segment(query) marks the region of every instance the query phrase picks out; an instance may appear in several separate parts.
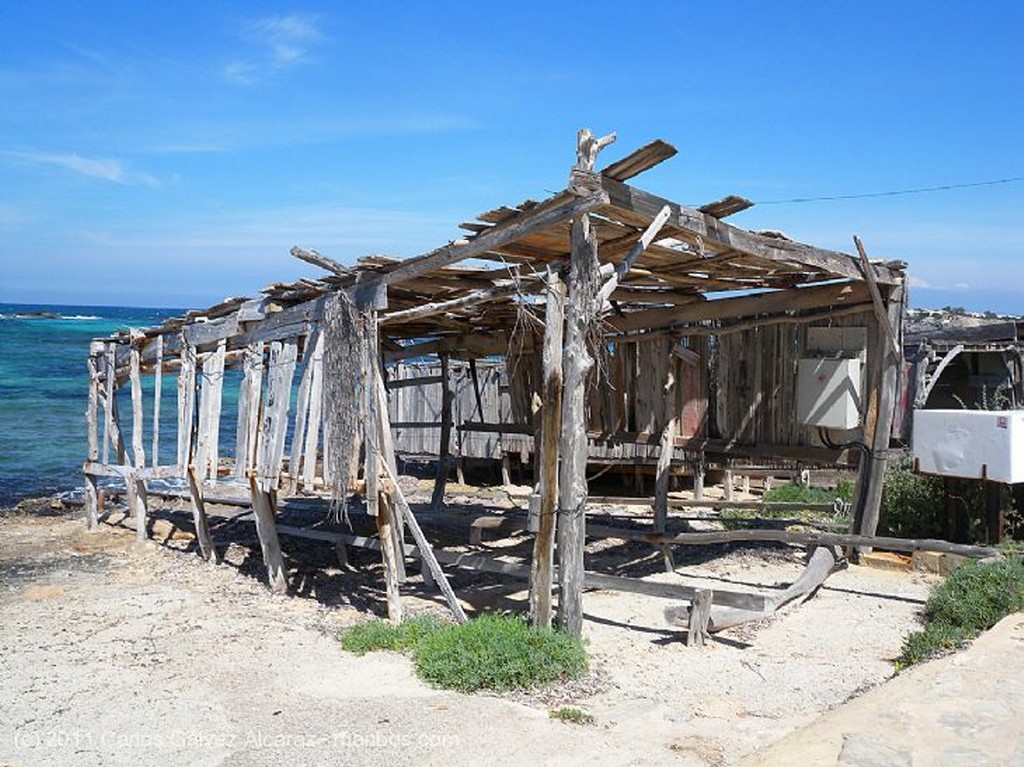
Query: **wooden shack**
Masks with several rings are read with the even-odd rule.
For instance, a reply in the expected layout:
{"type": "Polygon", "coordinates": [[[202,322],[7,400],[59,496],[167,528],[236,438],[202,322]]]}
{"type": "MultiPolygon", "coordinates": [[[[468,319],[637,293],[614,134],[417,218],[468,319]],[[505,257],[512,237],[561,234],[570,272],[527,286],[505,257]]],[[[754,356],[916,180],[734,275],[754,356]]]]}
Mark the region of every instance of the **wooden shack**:
{"type": "Polygon", "coordinates": [[[673,147],[658,140],[597,172],[597,153],[614,139],[581,131],[567,187],[550,198],[492,210],[463,225],[468,236],[406,261],[373,256],[346,267],[318,253],[295,248],[292,254],[325,269],[325,278],[269,286],[258,299],[233,299],[149,329],[125,331],[91,345],[86,484],[89,520],[97,520],[97,478],[123,479],[144,537],[147,484],[159,478],[187,483],[201,551],[212,557],[203,499],[219,482],[247,488],[272,589],[287,589],[274,512],[282,496],[361,494],[375,519],[387,577],[389,613],[398,620],[406,530],[458,616],[462,613],[396,479],[398,454],[426,455],[438,462],[433,507],[443,508],[446,479],[462,458],[518,460],[536,484],[530,606],[538,625],[551,621],[553,581],[559,582],[558,623],[578,635],[582,619],[583,549],[586,530],[588,465],[649,472],[655,487],[651,530],[664,533],[670,477],[685,473],[700,483],[708,470],[748,465],[857,466],[859,482],[853,533],[872,535],[875,529],[901,360],[899,349],[906,284],[904,264],[869,261],[858,241],[858,256],[816,248],[771,232],[748,232],[724,221],[751,203],[735,197],[693,209],[642,190],[629,181],[675,154],[673,147]],[[841,432],[810,428],[795,418],[800,360],[809,357],[856,357],[862,385],[856,425],[841,432]],[[176,386],[176,412],[160,412],[161,391],[176,386]],[[175,455],[158,452],[168,429],[177,434],[175,455]],[[154,377],[145,397],[141,376],[154,377]]]}

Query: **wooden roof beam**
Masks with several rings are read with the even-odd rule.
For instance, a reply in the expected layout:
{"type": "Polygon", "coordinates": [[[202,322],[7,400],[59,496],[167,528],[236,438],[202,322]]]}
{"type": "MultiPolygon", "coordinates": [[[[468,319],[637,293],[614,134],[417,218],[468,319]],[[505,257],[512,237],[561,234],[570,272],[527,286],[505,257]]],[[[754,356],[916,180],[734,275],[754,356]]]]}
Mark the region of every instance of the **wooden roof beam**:
{"type": "Polygon", "coordinates": [[[389,271],[366,281],[368,290],[372,282],[382,281],[387,284],[394,284],[403,280],[424,275],[446,266],[496,250],[525,236],[578,215],[588,213],[608,204],[608,195],[602,190],[598,190],[589,195],[578,197],[567,192],[560,194],[534,209],[499,224],[469,240],[449,244],[423,255],[400,262],[389,271]]]}
{"type": "Polygon", "coordinates": [[[865,303],[870,300],[868,288],[862,281],[857,281],[772,291],[751,295],[689,303],[680,307],[660,308],[630,313],[622,317],[610,317],[606,323],[617,331],[625,331],[666,328],[671,326],[712,320],[737,319],[765,314],[865,303]]]}
{"type": "MultiPolygon", "coordinates": [[[[677,204],[605,176],[600,181],[612,208],[652,220],[666,203],[672,209],[666,233],[671,234],[669,227],[700,237],[708,245],[717,250],[731,249],[767,260],[793,265],[803,265],[840,277],[860,281],[866,279],[857,261],[847,254],[817,248],[790,241],[762,236],[733,226],[695,209],[677,204]]],[[[879,284],[894,285],[900,281],[900,277],[885,266],[872,265],[876,280],[879,284]]]]}

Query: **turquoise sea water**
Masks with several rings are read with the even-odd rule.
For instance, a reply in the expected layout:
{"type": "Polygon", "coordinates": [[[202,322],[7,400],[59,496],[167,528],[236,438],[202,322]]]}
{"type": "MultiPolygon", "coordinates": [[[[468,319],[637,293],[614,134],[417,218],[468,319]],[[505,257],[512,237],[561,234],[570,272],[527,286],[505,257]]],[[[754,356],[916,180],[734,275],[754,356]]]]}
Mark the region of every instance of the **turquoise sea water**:
{"type": "MultiPolygon", "coordinates": [[[[81,486],[80,467],[86,455],[85,413],[88,393],[87,359],[89,341],[125,327],[150,327],[170,316],[182,313],[180,309],[10,304],[0,303],[0,506],[9,505],[20,498],[71,491],[81,486]],[[58,316],[32,317],[39,313],[58,316]]],[[[174,418],[175,387],[173,378],[165,381],[161,409],[167,418],[174,418]]],[[[128,399],[120,399],[122,419],[131,412],[128,399]]],[[[174,446],[161,447],[163,457],[173,455],[174,446]]]]}

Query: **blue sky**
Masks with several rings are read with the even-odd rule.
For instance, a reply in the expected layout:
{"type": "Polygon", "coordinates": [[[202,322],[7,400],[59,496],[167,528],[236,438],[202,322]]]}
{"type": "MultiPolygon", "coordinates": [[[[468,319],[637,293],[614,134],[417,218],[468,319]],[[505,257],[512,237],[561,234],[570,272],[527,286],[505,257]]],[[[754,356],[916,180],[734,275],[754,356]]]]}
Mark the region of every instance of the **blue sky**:
{"type": "MultiPolygon", "coordinates": [[[[291,245],[311,246],[345,263],[372,252],[410,257],[460,235],[457,224],[490,207],[544,196],[565,186],[578,127],[619,134],[600,162],[608,163],[656,137],[680,149],[678,157],[636,180],[643,188],[694,205],[735,192],[758,202],[921,188],[1024,176],[1024,2],[788,2],[500,3],[427,2],[300,4],[261,2],[47,2],[3,3],[0,18],[0,301],[177,306],[201,306],[315,272],[287,255],[291,245]]],[[[903,259],[911,263],[913,304],[1024,312],[1024,183],[1016,182],[924,194],[757,206],[731,219],[740,227],[780,229],[795,239],[850,252],[853,234],[861,235],[872,257],[903,259]]]]}

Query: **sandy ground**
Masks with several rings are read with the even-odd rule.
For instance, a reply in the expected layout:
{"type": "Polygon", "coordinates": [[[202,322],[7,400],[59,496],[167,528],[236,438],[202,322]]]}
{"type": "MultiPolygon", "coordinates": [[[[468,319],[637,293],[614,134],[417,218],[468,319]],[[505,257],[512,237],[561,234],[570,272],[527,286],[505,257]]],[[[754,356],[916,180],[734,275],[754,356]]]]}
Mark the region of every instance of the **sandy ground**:
{"type": "MultiPolygon", "coordinates": [[[[0,765],[203,765],[535,763],[554,764],[729,764],[772,743],[851,697],[886,681],[904,635],[915,627],[931,576],[852,567],[833,575],[816,597],[766,620],[721,633],[705,648],[686,648],[685,633],[667,626],[662,613],[667,600],[598,590],[585,595],[585,634],[592,659],[592,674],[582,681],[524,696],[463,695],[432,689],[414,678],[409,658],[389,652],[356,657],[339,649],[337,632],[381,608],[380,563],[372,552],[355,552],[348,568],[339,567],[329,544],[283,538],[293,595],[273,598],[262,583],[263,572],[250,525],[217,526],[217,540],[229,539],[224,565],[209,566],[195,555],[190,534],[157,520],[153,540],[139,546],[117,514],[90,534],[75,513],[49,517],[8,515],[0,523],[0,765]],[[567,724],[548,717],[551,706],[574,705],[595,716],[592,725],[567,724]]],[[[601,543],[591,555],[618,572],[741,590],[778,586],[794,579],[803,566],[797,549],[733,549],[723,556],[688,551],[676,574],[657,573],[659,557],[643,544],[611,547],[601,543]]],[[[526,598],[518,583],[461,571],[454,584],[469,608],[521,606],[526,598]]],[[[419,590],[417,575],[404,589],[407,611],[444,611],[439,599],[419,590]]]]}

